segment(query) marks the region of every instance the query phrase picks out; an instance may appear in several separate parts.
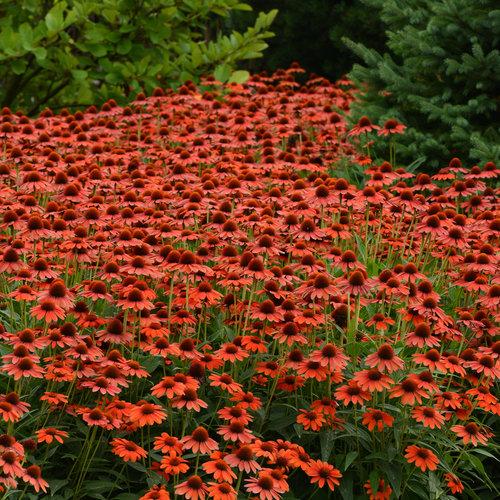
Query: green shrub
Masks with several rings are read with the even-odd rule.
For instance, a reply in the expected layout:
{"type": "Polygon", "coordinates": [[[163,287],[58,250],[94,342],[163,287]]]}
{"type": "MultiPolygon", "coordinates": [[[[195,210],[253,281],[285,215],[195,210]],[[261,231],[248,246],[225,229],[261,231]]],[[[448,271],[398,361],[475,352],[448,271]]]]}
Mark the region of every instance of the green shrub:
{"type": "Polygon", "coordinates": [[[34,114],[46,105],[58,107],[95,104],[112,98],[120,102],[141,90],[151,91],[156,86],[174,85],[210,72],[223,81],[242,81],[248,76],[245,71],[235,71],[237,61],[259,57],[267,46],[265,40],[273,35],[268,30],[277,12],[260,13],[254,25],[242,33],[223,34],[224,23],[233,11],[251,9],[248,5],[237,0],[67,0],[60,1],[28,0],[0,0],[0,104],[34,114]]]}
{"type": "Polygon", "coordinates": [[[353,121],[366,114],[374,122],[381,124],[388,118],[396,118],[409,126],[403,137],[398,139],[398,159],[409,162],[423,156],[427,165],[433,167],[444,164],[451,156],[458,156],[465,160],[498,160],[500,150],[499,141],[498,99],[500,58],[498,47],[500,31],[500,12],[497,1],[488,0],[364,0],[368,8],[381,9],[381,18],[386,26],[388,52],[382,54],[361,44],[346,40],[349,47],[364,61],[364,65],[355,65],[351,76],[362,90],[361,100],[354,108],[353,121]]]}

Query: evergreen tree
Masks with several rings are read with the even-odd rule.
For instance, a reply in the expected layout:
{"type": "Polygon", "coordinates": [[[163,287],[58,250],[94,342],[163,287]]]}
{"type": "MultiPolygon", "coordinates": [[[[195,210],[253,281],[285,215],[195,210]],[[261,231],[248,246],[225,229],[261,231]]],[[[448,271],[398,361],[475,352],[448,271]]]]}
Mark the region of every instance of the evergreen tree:
{"type": "Polygon", "coordinates": [[[353,121],[366,114],[373,122],[382,123],[389,118],[396,118],[408,126],[405,135],[398,139],[398,158],[409,161],[425,156],[425,165],[432,167],[441,166],[454,155],[471,162],[479,160],[498,160],[500,151],[498,106],[499,102],[500,54],[498,47],[500,31],[500,13],[498,1],[490,0],[363,0],[368,7],[377,9],[386,28],[388,52],[382,54],[361,44],[345,39],[346,44],[364,61],[364,65],[355,65],[350,75],[361,90],[359,103],[354,108],[353,121]]]}

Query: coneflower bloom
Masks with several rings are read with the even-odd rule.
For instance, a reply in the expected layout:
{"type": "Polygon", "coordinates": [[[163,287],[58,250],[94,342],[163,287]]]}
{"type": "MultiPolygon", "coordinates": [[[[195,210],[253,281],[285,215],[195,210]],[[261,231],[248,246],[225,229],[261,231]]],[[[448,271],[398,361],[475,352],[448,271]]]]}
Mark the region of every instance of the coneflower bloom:
{"type": "Polygon", "coordinates": [[[388,376],[376,369],[371,369],[367,370],[363,370],[355,373],[353,379],[359,386],[362,390],[366,390],[370,392],[379,392],[389,388],[393,385],[394,381],[388,376]]]}
{"type": "Polygon", "coordinates": [[[432,429],[436,428],[440,429],[444,423],[445,419],[443,415],[437,410],[431,407],[420,406],[413,409],[411,414],[414,419],[418,422],[423,424],[424,426],[432,429]]]}
{"type": "Polygon", "coordinates": [[[412,332],[406,335],[405,341],[409,346],[413,346],[421,348],[425,346],[432,347],[439,346],[440,342],[439,338],[438,338],[432,334],[431,329],[427,323],[419,323],[412,332]]]}
{"type": "Polygon", "coordinates": [[[356,125],[348,132],[348,136],[356,136],[360,135],[364,133],[368,133],[373,131],[380,130],[379,126],[373,124],[367,116],[362,116],[358,121],[356,125]]]}
{"type": "Polygon", "coordinates": [[[328,463],[320,460],[311,460],[304,471],[310,478],[311,484],[317,484],[318,487],[322,488],[326,485],[332,492],[340,483],[339,479],[343,476],[338,470],[328,463]]]}
{"type": "Polygon", "coordinates": [[[311,360],[315,362],[320,363],[321,366],[326,367],[331,371],[342,371],[346,366],[350,358],[346,356],[341,348],[331,343],[327,343],[322,349],[314,351],[311,355],[311,360]]]}
{"type": "Polygon", "coordinates": [[[226,455],[224,459],[215,457],[208,461],[203,463],[202,467],[204,471],[208,474],[212,475],[216,481],[220,482],[224,482],[232,484],[237,477],[229,464],[225,459],[232,455],[226,455]]]}
{"type": "Polygon", "coordinates": [[[435,349],[432,349],[424,353],[415,353],[413,356],[414,362],[419,365],[424,365],[432,371],[437,370],[442,372],[446,372],[446,368],[445,364],[442,360],[439,351],[435,349]]]}
{"type": "Polygon", "coordinates": [[[230,484],[226,482],[218,483],[214,482],[210,482],[208,485],[208,491],[209,497],[215,500],[237,500],[237,493],[235,489],[230,484]]]}
{"type": "Polygon", "coordinates": [[[365,358],[365,362],[369,367],[376,368],[381,371],[385,371],[391,373],[400,370],[404,367],[404,361],[395,354],[394,350],[390,344],[385,343],[374,353],[370,355],[365,358]]]}
{"type": "Polygon", "coordinates": [[[30,356],[25,356],[19,360],[16,364],[6,364],[0,368],[1,370],[10,375],[14,377],[14,380],[18,380],[21,378],[33,377],[36,378],[42,378],[44,373],[44,369],[35,363],[30,356]]]}
{"type": "Polygon", "coordinates": [[[167,474],[172,475],[185,474],[189,469],[189,462],[185,459],[180,456],[171,454],[163,457],[160,463],[160,468],[167,474]]]}
{"type": "Polygon", "coordinates": [[[369,500],[390,500],[393,491],[391,487],[385,483],[384,479],[379,479],[376,491],[373,490],[371,482],[369,481],[364,484],[364,487],[368,496],[369,496],[369,500]]]}
{"type": "Polygon", "coordinates": [[[464,491],[464,487],[462,483],[459,478],[455,475],[451,473],[446,473],[444,476],[445,480],[447,481],[447,485],[450,490],[453,494],[461,493],[464,491]]]}
{"type": "Polygon", "coordinates": [[[325,418],[323,414],[319,412],[312,410],[301,409],[296,419],[296,422],[302,425],[305,430],[319,431],[325,423],[325,418]]]}
{"type": "Polygon", "coordinates": [[[380,127],[377,133],[380,136],[387,136],[395,134],[402,134],[406,128],[406,126],[394,119],[387,119],[381,129],[380,127]]]}
{"type": "Polygon", "coordinates": [[[484,355],[476,356],[475,360],[465,362],[464,365],[465,367],[473,369],[477,373],[482,374],[486,377],[490,378],[493,380],[500,378],[500,359],[496,359],[492,356],[488,354],[482,354],[484,355]]]}
{"type": "Polygon", "coordinates": [[[166,416],[162,407],[154,404],[144,402],[131,408],[129,412],[129,417],[131,421],[135,423],[140,427],[148,425],[160,424],[164,419],[165,421],[166,416]]]}
{"type": "Polygon", "coordinates": [[[194,453],[199,454],[208,454],[213,451],[218,449],[218,445],[216,441],[211,438],[210,437],[207,430],[203,427],[199,426],[189,435],[181,439],[181,442],[184,450],[190,450],[194,453]]]}
{"type": "Polygon", "coordinates": [[[233,378],[228,374],[216,375],[218,374],[213,374],[209,376],[210,381],[211,379],[210,385],[214,387],[219,387],[223,390],[227,390],[230,394],[234,394],[240,391],[242,387],[239,383],[235,382],[233,378]]]}
{"type": "Polygon", "coordinates": [[[173,399],[172,403],[172,407],[177,409],[184,408],[198,412],[203,408],[207,408],[209,406],[206,402],[199,398],[196,390],[191,388],[186,388],[183,394],[173,399]]]}
{"type": "Polygon", "coordinates": [[[439,461],[435,454],[429,449],[420,447],[415,445],[409,445],[405,450],[405,457],[409,463],[414,463],[416,467],[418,467],[424,472],[427,470],[436,470],[439,463],[439,461]]]}
{"type": "Polygon", "coordinates": [[[490,432],[482,428],[474,422],[470,422],[464,425],[455,425],[450,428],[458,437],[462,438],[464,444],[470,443],[474,446],[478,446],[478,444],[486,445],[489,437],[493,436],[490,432]]]}
{"type": "Polygon", "coordinates": [[[177,437],[172,436],[165,432],[164,432],[154,438],[154,449],[159,451],[163,454],[178,455],[182,454],[183,445],[177,437]]]}
{"type": "Polygon", "coordinates": [[[376,427],[379,432],[383,432],[382,431],[385,426],[392,427],[394,421],[394,417],[383,411],[374,408],[370,408],[363,414],[362,423],[368,427],[369,431],[373,431],[376,427]]]}
{"type": "Polygon", "coordinates": [[[224,456],[224,461],[232,467],[248,473],[255,472],[261,468],[261,467],[255,459],[255,454],[252,445],[244,444],[239,447],[230,454],[224,456]]]}
{"type": "Polygon", "coordinates": [[[171,498],[169,492],[167,492],[164,485],[161,486],[155,485],[144,495],[139,498],[139,500],[170,500],[171,498]]]}
{"type": "Polygon", "coordinates": [[[47,481],[44,480],[41,476],[41,470],[39,466],[35,465],[29,465],[25,470],[22,475],[22,479],[33,486],[36,492],[39,492],[41,489],[45,494],[49,485],[47,481]]]}
{"type": "Polygon", "coordinates": [[[20,462],[22,458],[19,454],[12,450],[7,450],[0,453],[0,466],[5,474],[18,477],[23,475],[25,471],[22,466],[20,462]]]}
{"type": "Polygon", "coordinates": [[[184,392],[186,388],[185,384],[177,380],[171,376],[167,376],[162,378],[162,380],[151,388],[151,394],[157,397],[167,397],[168,399],[172,399],[177,396],[181,396],[184,392]]]}
{"type": "Polygon", "coordinates": [[[232,422],[239,422],[246,425],[253,420],[253,418],[242,405],[238,404],[237,405],[223,408],[217,412],[220,418],[232,422]]]}
{"type": "Polygon", "coordinates": [[[423,398],[429,397],[427,393],[424,389],[419,387],[419,383],[415,376],[409,376],[391,390],[390,395],[391,398],[400,398],[402,403],[405,404],[414,405],[416,402],[420,404],[423,398]]]}
{"type": "Polygon", "coordinates": [[[278,500],[283,492],[279,487],[279,486],[272,476],[268,473],[261,473],[258,477],[245,480],[245,487],[248,492],[253,494],[258,495],[259,500],[278,500]]]}
{"type": "Polygon", "coordinates": [[[60,319],[64,319],[66,314],[64,310],[55,303],[52,299],[47,298],[42,300],[39,304],[31,308],[31,316],[39,320],[43,320],[47,323],[51,323],[60,319]]]}
{"type": "Polygon", "coordinates": [[[113,453],[121,458],[126,462],[135,462],[147,456],[147,452],[141,447],[135,443],[131,441],[127,440],[123,438],[115,438],[111,441],[112,451],[113,453]]]}
{"type": "Polygon", "coordinates": [[[31,405],[21,400],[19,396],[16,392],[10,392],[5,395],[0,395],[0,402],[4,402],[10,404],[12,408],[11,413],[16,415],[17,419],[21,417],[24,414],[28,412],[31,405]]]}
{"type": "Polygon", "coordinates": [[[187,500],[204,500],[208,491],[208,487],[203,481],[201,477],[197,475],[191,476],[185,481],[175,486],[175,494],[184,496],[187,500]]]}
{"type": "Polygon", "coordinates": [[[68,437],[68,433],[59,429],[50,427],[48,428],[44,428],[36,431],[37,439],[38,444],[44,442],[48,444],[52,443],[55,440],[60,443],[64,443],[64,438],[68,437]]]}
{"type": "Polygon", "coordinates": [[[253,436],[250,430],[248,429],[242,424],[238,422],[233,422],[226,425],[220,426],[217,433],[222,436],[224,440],[228,441],[239,442],[244,444],[249,443],[253,440],[253,436]]]}
{"type": "Polygon", "coordinates": [[[367,391],[362,389],[359,385],[355,380],[350,380],[347,385],[344,385],[336,389],[335,395],[336,399],[342,401],[345,406],[352,402],[355,405],[363,405],[365,401],[369,401],[371,398],[371,394],[367,391]]]}

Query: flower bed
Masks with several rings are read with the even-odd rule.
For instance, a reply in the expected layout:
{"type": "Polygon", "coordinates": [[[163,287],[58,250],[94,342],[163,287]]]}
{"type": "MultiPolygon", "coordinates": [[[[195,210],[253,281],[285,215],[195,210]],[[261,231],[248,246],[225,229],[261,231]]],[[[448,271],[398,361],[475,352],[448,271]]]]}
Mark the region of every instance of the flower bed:
{"type": "MultiPolygon", "coordinates": [[[[203,91],[188,83],[175,92],[158,90],[122,109],[112,102],[80,112],[44,113],[35,121],[3,109],[0,126],[2,153],[0,168],[1,397],[0,480],[6,495],[76,499],[258,498],[264,500],[367,496],[378,499],[450,494],[495,489],[487,471],[496,451],[490,439],[500,408],[493,386],[499,375],[500,342],[495,341],[499,309],[498,244],[500,225],[495,201],[499,171],[493,163],[470,167],[456,159],[434,176],[413,173],[358,154],[350,141],[378,130],[386,134],[405,131],[396,122],[379,129],[366,120],[349,132],[343,115],[353,98],[348,82],[331,83],[317,78],[302,86],[295,82],[297,67],[268,77],[253,77],[248,84],[220,87],[207,80],[203,91]],[[349,175],[364,165],[363,185],[356,186],[349,175]]],[[[396,143],[391,141],[391,160],[396,156],[396,143]]]]}

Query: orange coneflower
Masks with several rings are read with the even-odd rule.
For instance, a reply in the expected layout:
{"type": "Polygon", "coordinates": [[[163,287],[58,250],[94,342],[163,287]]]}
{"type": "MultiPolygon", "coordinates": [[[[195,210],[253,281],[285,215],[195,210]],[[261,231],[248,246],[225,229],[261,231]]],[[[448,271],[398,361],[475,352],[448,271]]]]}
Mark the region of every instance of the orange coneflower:
{"type": "Polygon", "coordinates": [[[211,482],[209,484],[208,491],[209,497],[215,500],[237,500],[237,493],[235,489],[231,485],[226,482],[219,483],[211,482]]]}
{"type": "Polygon", "coordinates": [[[439,464],[439,461],[435,454],[430,450],[426,448],[421,447],[414,445],[409,445],[405,450],[405,457],[409,463],[414,463],[416,467],[418,467],[424,472],[428,469],[432,471],[437,469],[437,465],[439,464]]]}
{"type": "Polygon", "coordinates": [[[64,310],[55,303],[52,299],[47,298],[42,300],[39,304],[31,308],[31,316],[39,320],[43,320],[47,323],[51,323],[60,319],[64,319],[66,314],[64,310]]]}
{"type": "Polygon", "coordinates": [[[304,360],[298,364],[296,369],[298,374],[302,376],[306,379],[314,378],[319,382],[327,379],[328,371],[326,367],[321,365],[321,363],[312,359],[304,360]]]}
{"type": "Polygon", "coordinates": [[[302,425],[305,430],[319,431],[325,423],[325,419],[323,414],[319,412],[313,410],[299,409],[300,414],[296,417],[296,422],[302,425]]]}
{"type": "Polygon", "coordinates": [[[216,441],[209,437],[208,431],[203,427],[199,426],[189,435],[181,439],[181,442],[184,450],[190,450],[194,453],[199,454],[208,454],[213,451],[218,449],[218,445],[216,441]]]}
{"type": "Polygon", "coordinates": [[[452,473],[446,473],[444,476],[445,480],[447,481],[447,485],[450,490],[453,494],[460,493],[464,492],[464,487],[462,483],[458,477],[452,473]]]}
{"type": "Polygon", "coordinates": [[[278,500],[283,492],[278,485],[272,476],[268,473],[260,473],[258,477],[251,478],[245,480],[245,487],[248,492],[258,495],[259,500],[278,500]]]}
{"type": "Polygon", "coordinates": [[[111,442],[112,449],[112,453],[122,458],[126,462],[135,462],[147,456],[147,452],[141,447],[135,443],[131,441],[127,440],[123,438],[114,438],[111,442]]]}
{"type": "Polygon", "coordinates": [[[346,407],[350,403],[352,403],[355,405],[363,405],[365,401],[371,400],[371,396],[369,392],[362,389],[355,380],[350,380],[347,385],[344,385],[338,388],[335,393],[336,400],[341,400],[346,407]]]}
{"type": "Polygon", "coordinates": [[[254,449],[253,446],[243,444],[243,445],[224,457],[224,461],[232,467],[248,473],[255,472],[261,468],[261,467],[255,459],[254,449]]]}
{"type": "Polygon", "coordinates": [[[236,404],[238,405],[223,408],[217,412],[220,418],[232,422],[239,422],[246,425],[254,419],[241,404],[236,404]]]}
{"type": "Polygon", "coordinates": [[[377,409],[369,408],[363,415],[362,423],[367,426],[370,431],[374,431],[375,426],[380,433],[385,426],[392,427],[395,418],[387,413],[377,409]]]}
{"type": "Polygon", "coordinates": [[[331,371],[342,371],[345,367],[349,361],[349,357],[345,355],[342,349],[338,347],[331,343],[327,343],[321,350],[314,351],[311,356],[311,360],[320,363],[321,366],[326,367],[331,371]]]}
{"type": "Polygon", "coordinates": [[[369,366],[373,368],[377,368],[381,371],[386,371],[389,373],[399,370],[403,368],[404,364],[403,360],[396,355],[391,345],[386,343],[379,347],[379,349],[374,353],[370,355],[365,358],[365,363],[369,366]]]}
{"type": "Polygon", "coordinates": [[[203,463],[202,467],[207,474],[211,474],[217,482],[225,482],[231,484],[238,476],[233,472],[229,463],[225,461],[225,456],[224,459],[220,458],[213,458],[205,463],[203,463]]]}
{"type": "Polygon", "coordinates": [[[403,404],[408,404],[412,405],[416,402],[421,403],[423,398],[428,396],[427,392],[422,388],[419,387],[419,383],[415,376],[410,375],[399,384],[392,389],[390,394],[390,398],[400,398],[403,404]]]}
{"type": "Polygon", "coordinates": [[[222,436],[224,440],[229,441],[244,443],[249,443],[253,440],[253,436],[250,430],[245,427],[242,423],[238,422],[232,422],[228,424],[220,426],[217,433],[222,436]]]}
{"type": "Polygon", "coordinates": [[[191,476],[185,481],[175,486],[175,493],[183,496],[189,500],[204,500],[206,495],[208,491],[208,487],[204,483],[201,477],[197,475],[191,476]]]}
{"type": "Polygon", "coordinates": [[[304,471],[311,479],[312,484],[317,484],[318,487],[322,488],[326,485],[332,492],[340,483],[339,479],[343,476],[338,470],[328,463],[320,460],[311,460],[304,471]]]}
{"type": "Polygon", "coordinates": [[[363,370],[355,373],[353,379],[358,383],[359,387],[363,390],[367,390],[370,392],[379,392],[384,390],[390,388],[394,381],[388,376],[382,373],[376,369],[371,369],[367,370],[363,370]]]}
{"type": "Polygon", "coordinates": [[[5,450],[0,455],[0,466],[5,474],[13,476],[22,476],[25,471],[21,464],[21,460],[22,458],[19,454],[12,450],[5,450]]]}
{"type": "Polygon", "coordinates": [[[474,446],[478,446],[479,443],[486,445],[488,438],[492,436],[490,432],[482,428],[474,422],[470,422],[464,425],[456,425],[451,427],[451,429],[458,437],[462,438],[464,444],[470,443],[474,446]]]}
{"type": "Polygon", "coordinates": [[[12,412],[16,414],[17,418],[19,418],[24,414],[28,412],[31,405],[21,400],[19,396],[16,392],[11,392],[4,395],[0,395],[0,402],[6,402],[12,406],[12,412]]]}
{"type": "Polygon", "coordinates": [[[110,424],[110,420],[105,412],[104,412],[98,408],[83,408],[78,412],[82,414],[82,419],[90,426],[98,426],[103,428],[107,428],[110,424]]]}
{"type": "Polygon", "coordinates": [[[484,354],[480,356],[476,356],[476,359],[464,363],[464,366],[472,369],[476,372],[494,380],[500,378],[500,359],[496,359],[492,356],[488,354],[484,354]]]}
{"type": "Polygon", "coordinates": [[[144,402],[139,402],[138,404],[130,409],[129,416],[130,420],[135,423],[140,427],[147,425],[159,424],[166,419],[166,416],[163,409],[160,405],[144,402]]]}
{"type": "Polygon", "coordinates": [[[151,394],[157,397],[161,397],[165,396],[169,399],[172,399],[177,396],[181,396],[184,392],[186,387],[182,382],[175,380],[175,378],[171,376],[167,376],[162,378],[162,380],[151,388],[151,394]]]}
{"type": "Polygon", "coordinates": [[[165,432],[164,432],[154,438],[154,449],[159,451],[163,454],[177,455],[181,455],[183,447],[182,444],[178,438],[174,436],[172,436],[165,432]]]}
{"type": "Polygon", "coordinates": [[[412,417],[418,422],[422,423],[426,427],[428,427],[432,429],[437,428],[441,428],[445,420],[444,416],[437,410],[433,408],[429,407],[420,406],[413,409],[412,412],[412,417]]]}
{"type": "Polygon", "coordinates": [[[219,387],[223,390],[227,390],[229,394],[234,394],[241,390],[242,387],[240,383],[235,382],[233,378],[228,374],[223,374],[219,375],[215,374],[210,374],[209,379],[211,380],[210,385],[214,387],[219,387]]]}
{"type": "Polygon", "coordinates": [[[42,378],[44,373],[44,369],[35,363],[30,356],[24,356],[15,364],[6,364],[2,366],[1,370],[14,377],[14,380],[19,380],[20,378],[27,377],[42,378]]]}
{"type": "Polygon", "coordinates": [[[39,492],[41,489],[45,494],[47,491],[47,487],[49,486],[48,482],[44,480],[41,476],[41,470],[39,466],[35,465],[31,465],[27,467],[22,475],[22,479],[33,486],[36,492],[39,492]]]}
{"type": "Polygon", "coordinates": [[[188,461],[180,456],[176,455],[167,455],[162,458],[160,465],[160,468],[167,474],[172,475],[185,474],[189,469],[188,461]]]}
{"type": "Polygon", "coordinates": [[[376,491],[373,490],[371,482],[369,481],[364,484],[364,487],[369,497],[369,500],[390,500],[393,490],[389,485],[386,485],[384,479],[379,479],[376,491]]]}
{"type": "Polygon", "coordinates": [[[165,486],[161,486],[155,485],[144,495],[139,498],[139,500],[170,500],[170,495],[168,491],[166,491],[165,486]]]}
{"type": "Polygon", "coordinates": [[[186,388],[183,394],[173,399],[172,403],[172,407],[177,409],[185,407],[189,410],[193,410],[199,412],[203,408],[207,408],[208,404],[204,401],[199,398],[196,389],[186,388]]]}
{"type": "Polygon", "coordinates": [[[406,335],[406,342],[409,346],[413,346],[421,348],[425,346],[432,347],[438,346],[440,344],[440,340],[432,334],[430,327],[427,323],[419,323],[415,328],[415,330],[406,335]]]}
{"type": "Polygon", "coordinates": [[[52,443],[54,439],[60,443],[64,442],[63,438],[67,438],[69,434],[67,432],[51,427],[49,428],[40,429],[36,431],[37,439],[38,443],[42,443],[44,442],[48,444],[52,443]]]}

